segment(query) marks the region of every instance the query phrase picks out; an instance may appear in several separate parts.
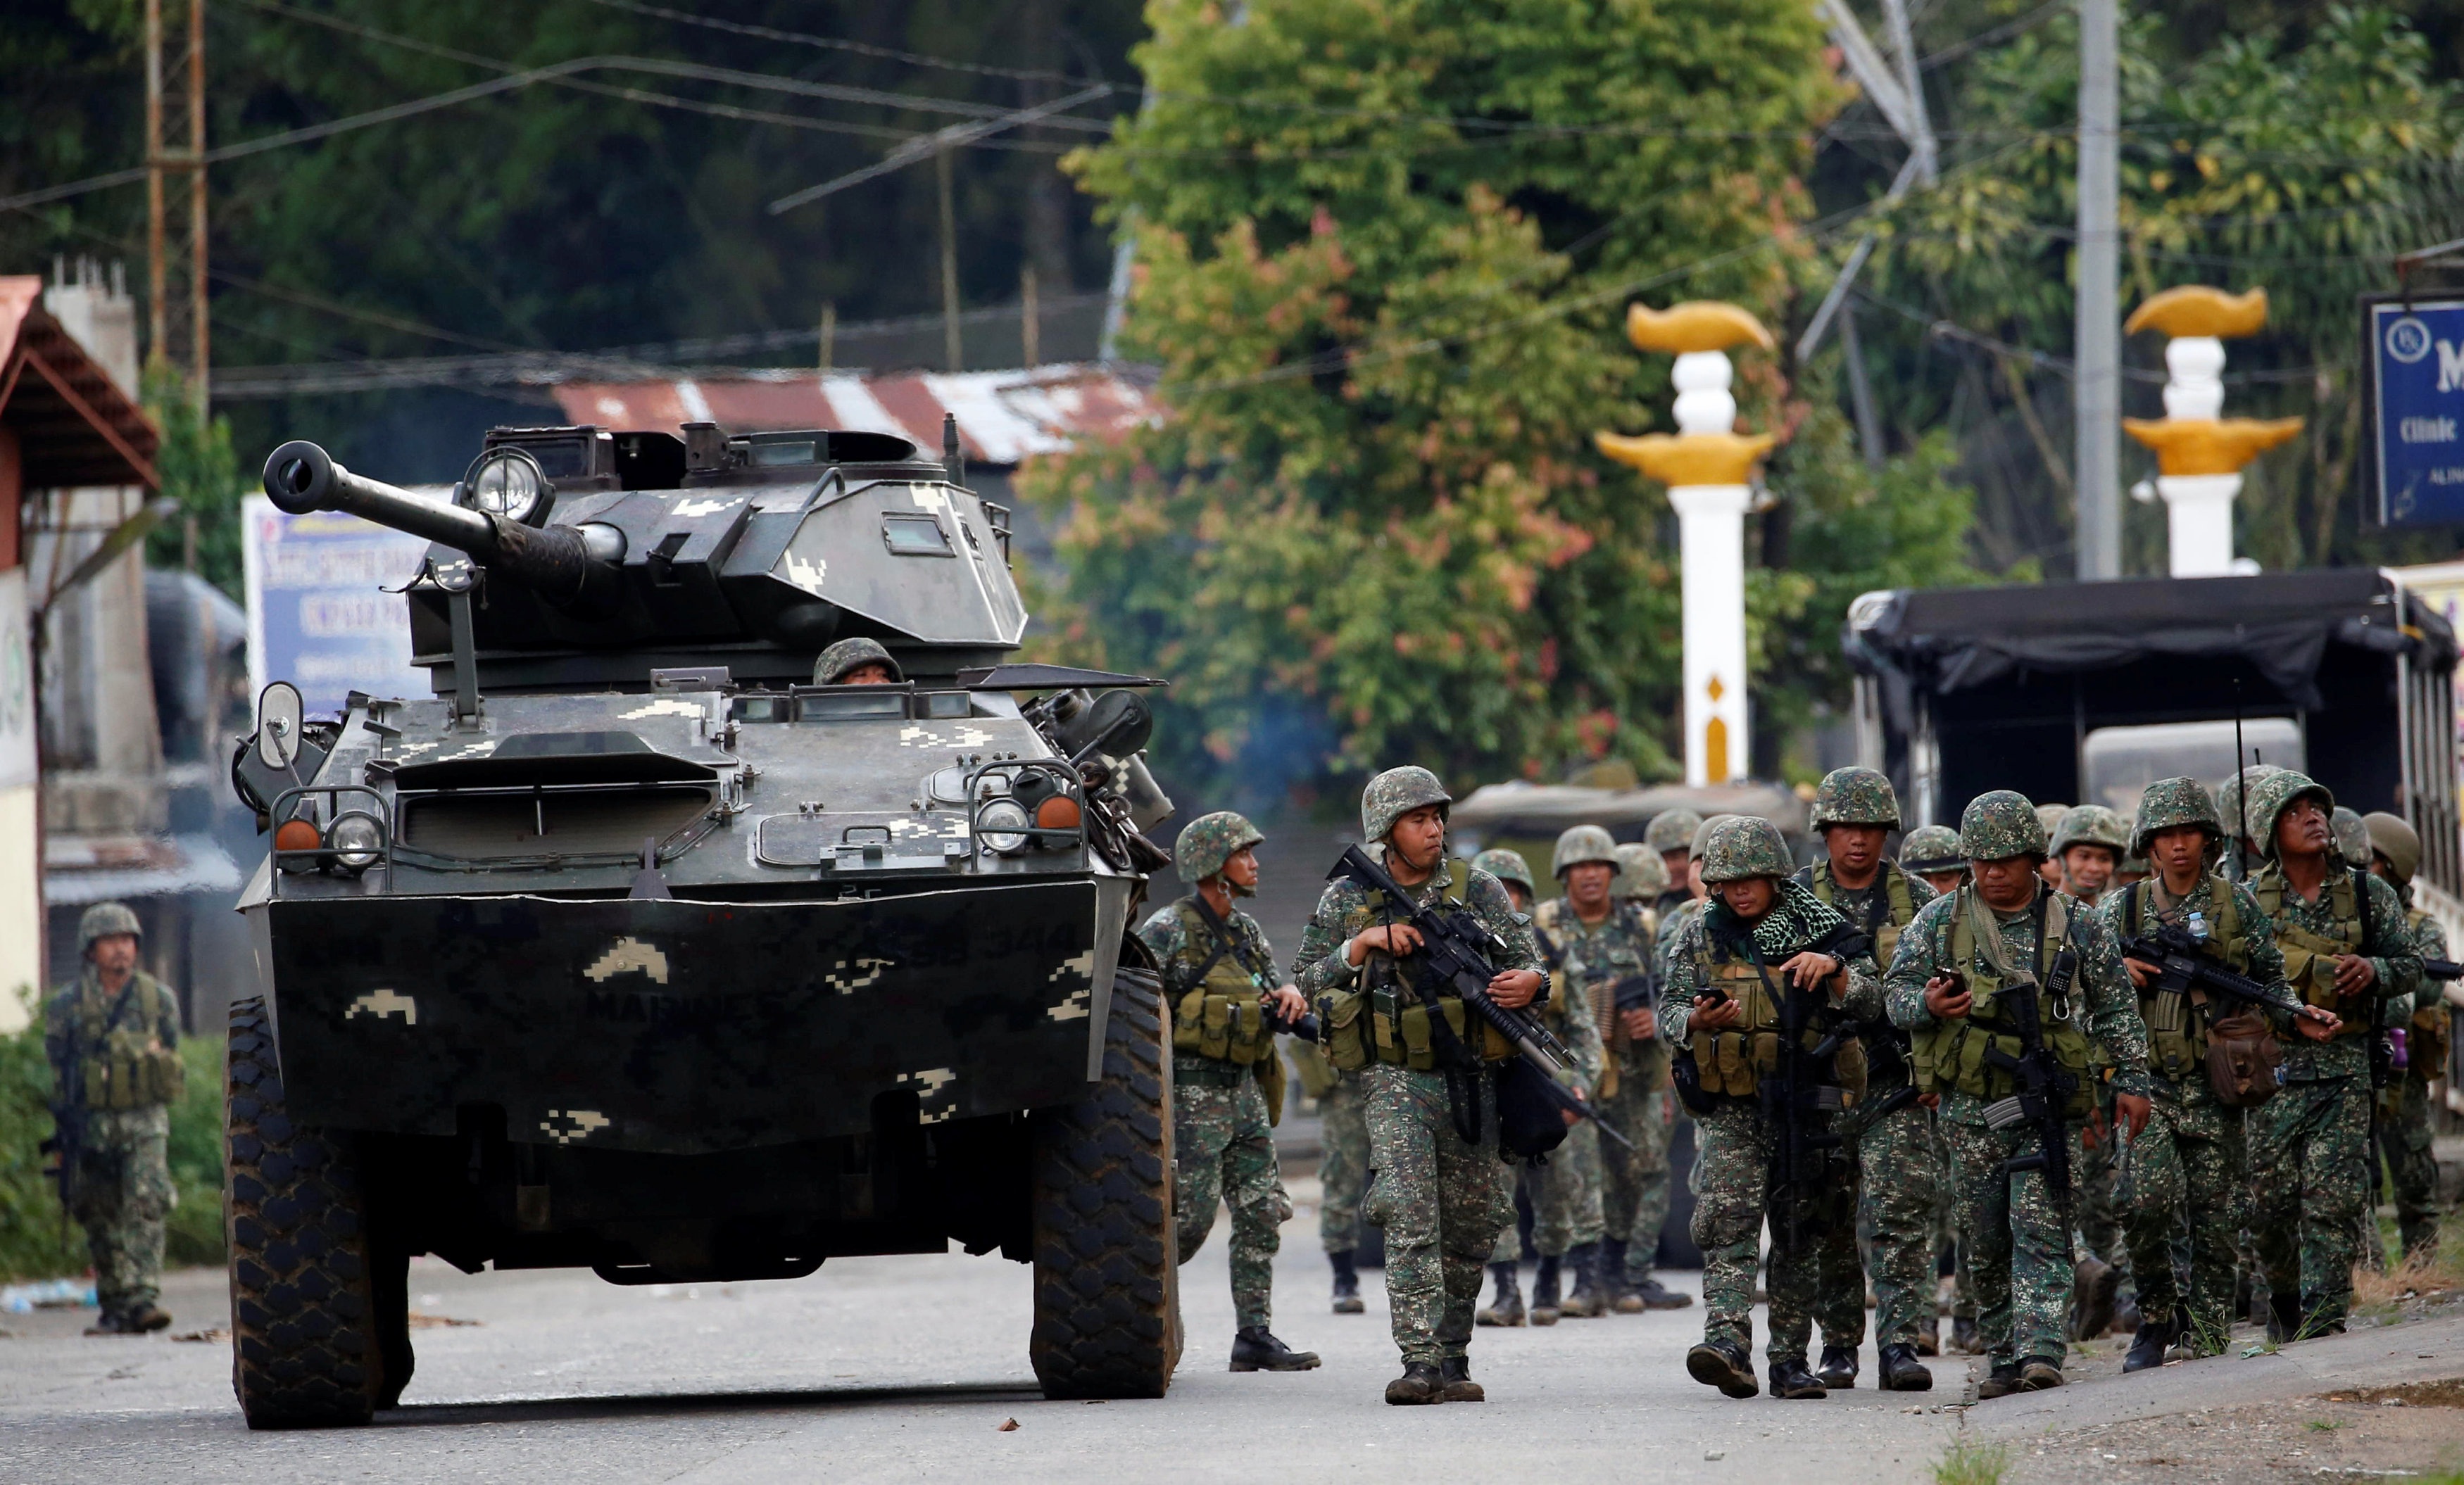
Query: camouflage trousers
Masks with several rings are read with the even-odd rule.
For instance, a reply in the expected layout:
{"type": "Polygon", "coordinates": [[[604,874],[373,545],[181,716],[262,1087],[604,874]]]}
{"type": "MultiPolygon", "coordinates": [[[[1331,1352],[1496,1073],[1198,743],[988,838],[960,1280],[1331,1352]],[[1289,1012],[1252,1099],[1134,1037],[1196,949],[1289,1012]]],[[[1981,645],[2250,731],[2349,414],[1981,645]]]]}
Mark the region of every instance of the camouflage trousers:
{"type": "MultiPolygon", "coordinates": [[[[2036,1135],[2025,1125],[2000,1132],[1984,1125],[1946,1119],[1941,1122],[1951,1152],[1956,1226],[1968,1235],[1970,1272],[1978,1304],[1979,1337],[1995,1364],[2013,1364],[2026,1357],[2064,1358],[2068,1353],[2067,1312],[2074,1283],[2071,1234],[2037,1171],[2004,1172],[2003,1162],[2036,1151],[2036,1135]]],[[[2072,1170],[2079,1169],[2082,1154],[2078,1127],[2068,1133],[2072,1170]]]]}
{"type": "Polygon", "coordinates": [[[2116,1145],[2109,1137],[2083,1148],[2084,1157],[2077,1175],[2075,1223],[2082,1256],[2091,1256],[2124,1269],[2127,1251],[2125,1204],[2116,1191],[2116,1145]]]}
{"type": "Polygon", "coordinates": [[[2365,1075],[2290,1082],[2250,1116],[2247,1128],[2255,1247],[2273,1297],[2299,1296],[2305,1325],[2311,1329],[2342,1322],[2350,1307],[2351,1270],[2358,1255],[2359,1224],[2366,1209],[2369,1118],[2372,1091],[2365,1075]]]}
{"type": "Polygon", "coordinates": [[[1626,1244],[1625,1278],[1638,1284],[1652,1278],[1660,1234],[1666,1220],[1671,1190],[1669,1146],[1675,1125],[1677,1101],[1667,1082],[1664,1057],[1639,1060],[1621,1068],[1618,1088],[1601,1106],[1600,1117],[1635,1145],[1632,1153],[1609,1142],[1599,1142],[1603,1175],[1602,1198],[1603,1236],[1626,1244]]]}
{"type": "Polygon", "coordinates": [[[1433,1364],[1466,1355],[1484,1272],[1501,1231],[1514,1221],[1508,1172],[1492,1144],[1468,1144],[1455,1131],[1443,1075],[1375,1062],[1355,1075],[1362,1087],[1373,1173],[1363,1204],[1364,1219],[1384,1229],[1385,1275],[1392,1332],[1404,1362],[1433,1364]]]}
{"type": "Polygon", "coordinates": [[[1953,1285],[1951,1314],[1954,1320],[1974,1321],[1978,1310],[1970,1270],[1968,1237],[1956,1221],[1956,1199],[1946,1122],[1936,1118],[1933,1122],[1933,1165],[1936,1190],[1933,1247],[1937,1274],[1942,1255],[1948,1252],[1953,1257],[1953,1285]]]}
{"type": "Polygon", "coordinates": [[[1175,1092],[1176,1204],[1180,1261],[1184,1263],[1203,1245],[1213,1227],[1220,1203],[1231,1211],[1230,1281],[1238,1326],[1243,1329],[1270,1323],[1272,1260],[1280,1246],[1280,1225],[1292,1212],[1280,1180],[1265,1095],[1255,1076],[1244,1072],[1228,1086],[1224,1072],[1233,1064],[1177,1058],[1175,1092]]]}
{"type": "Polygon", "coordinates": [[[168,1109],[161,1105],[140,1109],[88,1112],[72,1214],[85,1231],[95,1274],[99,1305],[104,1315],[123,1315],[158,1303],[165,1244],[165,1219],[177,1201],[167,1164],[168,1109]]]}
{"type": "Polygon", "coordinates": [[[1337,1082],[1318,1100],[1321,1126],[1319,1231],[1324,1250],[1330,1254],[1351,1252],[1357,1245],[1360,1204],[1370,1167],[1369,1138],[1364,1114],[1362,1086],[1356,1074],[1339,1074],[1337,1082]]]}
{"type": "MultiPolygon", "coordinates": [[[[1586,1121],[1570,1129],[1564,1143],[1546,1157],[1547,1164],[1533,1168],[1509,1156],[1507,1162],[1509,1196],[1512,1182],[1519,1177],[1533,1208],[1533,1246],[1543,1257],[1561,1257],[1574,1248],[1599,1240],[1603,1233],[1600,1141],[1595,1128],[1586,1121]]],[[[1500,1234],[1489,1262],[1498,1263],[1519,1262],[1521,1242],[1511,1220],[1500,1234]]]]}
{"type": "MultiPolygon", "coordinates": [[[[2377,1134],[2378,1153],[2383,1155],[2399,1223],[2404,1258],[2432,1258],[2438,1247],[2437,1166],[2432,1150],[2430,1097],[2426,1081],[2405,1075],[2379,1093],[2377,1134]]],[[[2375,1213],[2367,1213],[2363,1228],[2375,1254],[2383,1245],[2376,1230],[2375,1213]]]]}
{"type": "Polygon", "coordinates": [[[2129,1147],[2127,1177],[2121,1190],[2129,1260],[2143,1317],[2155,1321],[2170,1321],[2178,1305],[2187,1304],[2199,1346],[2205,1353],[2219,1350],[2232,1323],[2238,1265],[2238,1235],[2249,1219],[2249,1187],[2243,1114],[2201,1094],[2189,1100],[2160,1076],[2149,1123],[2129,1147]],[[2185,1296],[2176,1270],[2175,1244],[2187,1228],[2189,1285],[2185,1296]]]}
{"type": "MultiPolygon", "coordinates": [[[[1856,1221],[1827,1228],[1818,1252],[1816,1318],[1825,1346],[1858,1347],[1866,1336],[1865,1295],[1868,1273],[1876,1299],[1874,1326],[1877,1344],[1915,1343],[1920,1325],[1934,1315],[1937,1295],[1935,1221],[1938,1189],[1932,1112],[1913,1103],[1852,1132],[1856,1160],[1856,1221]]],[[[1868,1089],[1868,1098],[1887,1098],[1890,1088],[1868,1089]]]]}
{"type": "Polygon", "coordinates": [[[1705,1341],[1751,1349],[1751,1315],[1761,1234],[1768,1217],[1773,1240],[1767,1270],[1770,1334],[1765,1354],[1771,1359],[1804,1358],[1811,1341],[1819,1247],[1832,1227],[1852,1227],[1847,1162],[1840,1160],[1829,1179],[1805,1183],[1807,1189],[1780,1192],[1779,1132],[1749,1103],[1727,1101],[1698,1119],[1699,1156],[1690,1179],[1696,1201],[1690,1234],[1704,1254],[1705,1341]]]}

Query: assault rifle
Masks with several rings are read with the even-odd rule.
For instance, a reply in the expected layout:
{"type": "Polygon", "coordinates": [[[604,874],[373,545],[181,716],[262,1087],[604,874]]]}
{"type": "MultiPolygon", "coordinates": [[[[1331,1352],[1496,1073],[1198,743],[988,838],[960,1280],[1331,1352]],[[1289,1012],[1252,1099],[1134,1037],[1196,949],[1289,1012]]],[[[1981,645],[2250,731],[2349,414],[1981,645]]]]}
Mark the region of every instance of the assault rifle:
{"type": "MultiPolygon", "coordinates": [[[[2038,984],[2028,980],[2014,980],[2002,988],[1999,997],[2022,1045],[2017,1057],[1990,1044],[1985,1053],[1986,1061],[2013,1077],[2019,1091],[1989,1105],[1984,1111],[1989,1125],[1999,1132],[2026,1124],[2036,1136],[2038,1150],[2002,1163],[2005,1176],[2031,1169],[2039,1171],[2065,1225],[2069,1219],[2072,1186],[2066,1108],[2079,1084],[2076,1077],[2061,1067],[2044,1037],[2038,984]]],[[[2065,980],[2072,970],[2073,953],[2065,948],[2055,968],[2055,980],[2065,980]]]]}
{"type": "Polygon", "coordinates": [[[2194,987],[2297,1015],[2304,1009],[2289,997],[2275,994],[2262,983],[2229,970],[2201,951],[2204,941],[2178,925],[2162,925],[2139,936],[2123,939],[2120,947],[2123,957],[2158,966],[2162,972],[2156,990],[2188,994],[2194,987]]]}
{"type": "MultiPolygon", "coordinates": [[[[1774,984],[1749,929],[1741,939],[1775,1003],[1780,1024],[1778,1076],[1762,1080],[1757,1086],[1762,1112],[1780,1131],[1778,1176],[1771,1196],[1786,1196],[1784,1227],[1790,1248],[1797,1246],[1805,1203],[1823,1190],[1828,1152],[1843,1146],[1843,1137],[1822,1121],[1822,1116],[1842,1113],[1849,1107],[1846,1089],[1820,1081],[1824,1067],[1855,1035],[1853,1024],[1837,1015],[1815,1046],[1807,1048],[1804,1041],[1832,1010],[1827,991],[1800,987],[1783,973],[1774,984]]],[[[1842,965],[1870,950],[1870,939],[1844,923],[1809,946],[1810,950],[1836,957],[1842,965]]]]}
{"type": "Polygon", "coordinates": [[[2450,982],[2464,978],[2464,962],[2440,959],[2424,958],[2424,977],[2433,981],[2450,982]]]}
{"type": "Polygon", "coordinates": [[[1632,1150],[1632,1143],[1598,1118],[1586,1100],[1562,1085],[1560,1075],[1576,1067],[1574,1056],[1529,1008],[1501,1007],[1486,989],[1507,946],[1467,910],[1441,911],[1419,903],[1355,843],[1346,849],[1329,879],[1347,878],[1363,887],[1382,893],[1420,937],[1424,990],[1436,987],[1460,998],[1469,1014],[1499,1033],[1542,1076],[1534,1082],[1556,1108],[1594,1121],[1602,1135],[1632,1150]]]}

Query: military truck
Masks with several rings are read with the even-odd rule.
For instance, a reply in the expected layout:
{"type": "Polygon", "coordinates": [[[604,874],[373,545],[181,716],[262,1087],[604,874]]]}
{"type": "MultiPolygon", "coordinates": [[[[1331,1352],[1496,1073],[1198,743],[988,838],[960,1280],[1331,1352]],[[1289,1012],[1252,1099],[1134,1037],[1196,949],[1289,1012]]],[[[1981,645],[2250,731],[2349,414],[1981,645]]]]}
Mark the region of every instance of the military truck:
{"type": "Polygon", "coordinates": [[[1128,928],[1159,850],[1139,832],[1171,811],[1144,765],[1149,678],[1010,663],[1027,620],[1007,564],[1008,513],[966,489],[952,429],[938,463],[905,439],[843,429],[737,435],[697,423],[673,432],[581,426],[495,429],[447,504],[357,475],[307,442],[275,449],[264,484],[285,512],[345,511],[433,542],[401,594],[431,696],[350,696],[340,717],[307,717],[292,686],[269,685],[231,774],[271,844],[243,903],[263,988],[230,1013],[227,1187],[237,1399],[253,1428],[353,1425],[396,1403],[411,1376],[407,1264],[429,1253],[464,1270],[576,1267],[619,1284],[798,1278],[837,1256],[968,1251],[1034,1265],[1030,1363],[1050,1397],[1160,1396],[1177,1360],[1169,1060],[1154,967],[1128,928]],[[866,637],[895,662],[890,685],[813,684],[816,652],[866,637]]]}

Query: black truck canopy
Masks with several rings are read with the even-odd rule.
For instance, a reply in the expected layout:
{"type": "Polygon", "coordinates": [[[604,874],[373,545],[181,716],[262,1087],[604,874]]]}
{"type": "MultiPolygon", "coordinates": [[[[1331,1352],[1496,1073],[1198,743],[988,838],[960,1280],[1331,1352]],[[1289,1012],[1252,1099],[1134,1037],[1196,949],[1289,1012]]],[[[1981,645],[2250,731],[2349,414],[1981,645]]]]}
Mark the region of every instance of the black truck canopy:
{"type": "MultiPolygon", "coordinates": [[[[2220,737],[2238,712],[2248,734],[2298,739],[2299,758],[2269,757],[2308,771],[2354,809],[2401,813],[2420,829],[2432,880],[2453,891],[2457,875],[2453,676],[2458,655],[2453,629],[2387,573],[2369,569],[2339,569],[2255,576],[1868,593],[1852,605],[1842,644],[1857,671],[1860,753],[1894,776],[1911,822],[1954,823],[1969,798],[1991,788],[2015,788],[2033,799],[2135,806],[2136,788],[2107,783],[2090,802],[2092,746],[2105,731],[2206,724],[2220,737]]],[[[2229,742],[2217,767],[2201,767],[2186,741],[2178,771],[2217,778],[2232,773],[2229,742]]],[[[2195,727],[2140,737],[2193,737],[2195,727]]]]}

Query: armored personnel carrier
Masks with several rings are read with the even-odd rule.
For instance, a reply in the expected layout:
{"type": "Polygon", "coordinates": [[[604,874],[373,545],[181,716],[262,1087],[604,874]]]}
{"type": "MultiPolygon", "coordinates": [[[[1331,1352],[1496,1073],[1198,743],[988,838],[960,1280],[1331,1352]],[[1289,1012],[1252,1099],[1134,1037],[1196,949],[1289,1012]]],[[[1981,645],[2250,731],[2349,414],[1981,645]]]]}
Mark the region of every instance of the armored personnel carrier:
{"type": "Polygon", "coordinates": [[[1159,1396],[1177,1359],[1169,1069],[1155,977],[1129,927],[1158,850],[1138,832],[1170,811],[1140,758],[1152,723],[1136,677],[1009,663],[1027,619],[1007,565],[1007,512],[966,490],[952,430],[938,463],[905,439],[846,430],[749,435],[690,424],[678,432],[497,428],[446,504],[363,478],[305,442],[275,449],[264,484],[283,511],[344,511],[433,541],[402,595],[432,696],[350,696],[340,719],[305,717],[297,689],[269,685],[231,772],[272,847],[244,899],[264,992],[232,1006],[228,1068],[228,1199],[237,1398],[253,1428],[353,1425],[397,1401],[411,1374],[406,1267],[425,1253],[465,1269],[585,1267],[614,1284],[802,1278],[834,1256],[969,1251],[1033,1264],[1032,1366],[1051,1397],[1159,1396]],[[816,652],[851,638],[878,644],[888,684],[815,684],[816,652]]]}

